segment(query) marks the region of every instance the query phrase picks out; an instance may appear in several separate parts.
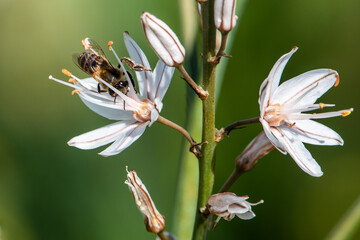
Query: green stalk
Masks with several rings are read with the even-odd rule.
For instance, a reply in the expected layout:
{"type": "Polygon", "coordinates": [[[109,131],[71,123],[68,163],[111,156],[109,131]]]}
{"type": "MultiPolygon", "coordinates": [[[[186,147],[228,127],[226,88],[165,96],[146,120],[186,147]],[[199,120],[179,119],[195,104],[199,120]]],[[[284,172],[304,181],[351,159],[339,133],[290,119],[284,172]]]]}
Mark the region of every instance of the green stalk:
{"type": "MultiPolygon", "coordinates": [[[[198,161],[189,150],[187,141],[184,138],[182,150],[180,158],[179,171],[174,209],[174,214],[171,231],[179,240],[186,240],[191,239],[194,229],[195,219],[195,215],[197,211],[196,202],[197,200],[199,176],[198,171],[198,161]]],[[[182,32],[184,42],[184,46],[188,53],[190,53],[196,45],[195,38],[196,32],[198,31],[196,17],[197,6],[195,0],[179,0],[179,8],[181,12],[182,32]]],[[[194,96],[191,101],[186,124],[185,123],[186,128],[193,138],[197,141],[201,138],[201,132],[202,128],[201,124],[202,118],[201,114],[202,102],[194,96]]],[[[240,20],[243,12],[246,6],[247,0],[238,0],[236,10],[236,14],[238,17],[237,24],[230,34],[227,43],[226,51],[229,53],[234,42],[237,30],[240,24],[240,20]]],[[[216,71],[216,83],[215,104],[216,104],[224,78],[226,66],[228,62],[232,58],[223,58],[216,71]]],[[[216,39],[214,35],[212,39],[216,39]]],[[[185,61],[188,62],[189,58],[185,61]]]]}
{"type": "Polygon", "coordinates": [[[202,146],[202,157],[199,161],[199,188],[197,210],[197,214],[193,238],[197,240],[205,239],[207,228],[207,218],[202,215],[199,211],[199,209],[205,207],[206,204],[212,192],[214,180],[214,153],[216,145],[215,138],[215,74],[216,66],[209,62],[208,59],[215,56],[216,34],[216,30],[214,24],[213,14],[214,8],[214,0],[208,0],[202,4],[203,41],[203,79],[202,86],[204,90],[208,91],[209,95],[203,102],[203,125],[202,142],[209,142],[202,146]]]}
{"type": "Polygon", "coordinates": [[[349,240],[353,237],[357,230],[359,230],[360,224],[360,195],[355,202],[350,208],[348,211],[338,223],[326,239],[329,240],[349,240]]]}

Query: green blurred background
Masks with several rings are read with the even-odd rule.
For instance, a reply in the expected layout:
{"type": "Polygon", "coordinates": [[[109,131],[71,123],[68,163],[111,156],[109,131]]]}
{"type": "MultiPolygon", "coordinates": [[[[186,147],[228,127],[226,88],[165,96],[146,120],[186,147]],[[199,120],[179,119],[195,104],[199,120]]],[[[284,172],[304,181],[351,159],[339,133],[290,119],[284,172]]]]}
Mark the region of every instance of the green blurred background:
{"type": "MultiPolygon", "coordinates": [[[[172,221],[179,159],[183,138],[176,131],[155,123],[136,143],[119,155],[107,159],[96,154],[105,148],[85,151],[67,146],[66,142],[72,137],[110,123],[86,108],[76,96],[70,96],[71,89],[48,80],[48,74],[66,80],[60,71],[64,67],[82,77],[86,76],[72,64],[71,54],[82,50],[80,39],[89,36],[105,47],[108,40],[113,40],[120,56],[127,56],[122,39],[122,32],[127,30],[143,49],[154,67],[157,58],[145,41],[139,19],[141,11],[149,11],[168,23],[181,39],[178,3],[174,1],[148,0],[128,1],[104,1],[1,0],[0,5],[1,56],[0,69],[0,224],[4,240],[91,239],[113,240],[118,239],[155,239],[154,235],[147,233],[141,216],[124,181],[126,177],[125,165],[136,170],[150,192],[160,212],[166,216],[169,231],[172,221]]],[[[320,121],[338,131],[346,142],[343,147],[308,146],[325,173],[322,178],[313,178],[301,171],[290,157],[274,151],[259,162],[255,169],[242,177],[230,190],[239,195],[248,194],[252,203],[264,198],[265,203],[254,208],[257,217],[250,221],[235,219],[231,222],[221,221],[216,229],[208,234],[209,239],[323,239],[360,194],[359,127],[360,11],[360,0],[300,0],[286,1],[250,0],[239,26],[218,106],[216,124],[218,128],[237,120],[258,116],[258,88],[277,59],[296,45],[300,48],[290,61],[283,75],[283,81],[311,69],[327,67],[337,70],[340,75],[340,85],[330,90],[320,101],[328,103],[337,103],[336,109],[355,107],[354,113],[346,118],[327,119],[320,121]]],[[[260,124],[236,131],[217,147],[216,180],[214,190],[219,189],[234,167],[234,159],[261,129],[260,124]]],[[[186,105],[185,96],[186,86],[177,72],[166,96],[162,115],[182,125],[185,121],[186,105]]]]}

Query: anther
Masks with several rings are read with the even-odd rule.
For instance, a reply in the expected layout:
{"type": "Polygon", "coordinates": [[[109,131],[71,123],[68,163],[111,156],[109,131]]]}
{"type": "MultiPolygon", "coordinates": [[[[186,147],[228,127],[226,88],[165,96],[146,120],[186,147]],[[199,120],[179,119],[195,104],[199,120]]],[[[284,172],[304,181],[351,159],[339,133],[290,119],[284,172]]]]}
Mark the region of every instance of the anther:
{"type": "Polygon", "coordinates": [[[113,45],[113,41],[109,41],[107,45],[109,50],[112,51],[111,46],[113,45]]]}
{"type": "Polygon", "coordinates": [[[76,93],[81,93],[81,91],[77,89],[74,90],[70,93],[73,95],[76,93]]]}
{"type": "Polygon", "coordinates": [[[348,111],[346,111],[341,113],[343,117],[347,117],[346,116],[350,115],[353,110],[353,108],[352,108],[348,111]]]}
{"type": "Polygon", "coordinates": [[[77,81],[73,78],[71,78],[67,81],[70,83],[78,84],[77,83],[77,81]]]}
{"type": "Polygon", "coordinates": [[[86,51],[89,51],[92,47],[87,40],[88,39],[83,39],[82,42],[82,44],[86,51]]]}
{"type": "Polygon", "coordinates": [[[336,81],[334,85],[334,87],[337,87],[339,84],[339,80],[340,82],[339,77],[339,75],[336,75],[336,81]]]}
{"type": "Polygon", "coordinates": [[[319,103],[319,106],[321,110],[324,108],[325,104],[323,103],[319,103]]]}
{"type": "Polygon", "coordinates": [[[65,69],[62,69],[62,73],[69,77],[73,74],[72,73],[65,69]]]}
{"type": "Polygon", "coordinates": [[[291,124],[287,127],[290,128],[291,128],[295,126],[296,122],[295,122],[291,124]]]}

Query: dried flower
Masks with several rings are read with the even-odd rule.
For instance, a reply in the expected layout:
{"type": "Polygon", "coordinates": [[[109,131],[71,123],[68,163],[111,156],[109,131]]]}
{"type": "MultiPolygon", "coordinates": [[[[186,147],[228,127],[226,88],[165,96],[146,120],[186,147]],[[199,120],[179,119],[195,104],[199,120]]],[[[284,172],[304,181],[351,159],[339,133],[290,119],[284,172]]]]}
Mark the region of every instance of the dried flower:
{"type": "Polygon", "coordinates": [[[221,217],[228,221],[232,220],[236,216],[243,220],[247,220],[252,219],[255,215],[251,208],[251,207],[259,204],[264,202],[262,200],[256,203],[250,203],[246,201],[249,197],[247,196],[237,196],[236,194],[229,192],[225,192],[212,195],[210,197],[207,204],[207,208],[211,214],[214,214],[218,216],[216,223],[220,220],[221,217]]]}
{"type": "Polygon", "coordinates": [[[157,18],[153,15],[147,12],[143,12],[141,16],[141,21],[146,37],[150,44],[153,49],[158,56],[166,65],[176,67],[183,63],[185,58],[185,50],[175,33],[161,20],[157,18]]]}
{"type": "Polygon", "coordinates": [[[304,112],[335,106],[334,104],[314,104],[315,101],[333,86],[337,86],[339,82],[339,77],[336,71],[329,69],[319,69],[306,72],[287,81],[278,86],[283,69],[293,53],[298,49],[295,46],[290,52],[284,55],[276,62],[268,76],[261,85],[259,94],[260,114],[260,121],[268,138],[277,149],[284,154],[289,153],[302,170],[311,175],[318,177],[323,174],[320,167],[307,149],[304,147],[303,142],[318,145],[343,145],[343,140],[336,132],[324,125],[309,119],[316,119],[350,115],[353,110],[352,108],[335,112],[304,114],[304,112]]]}
{"type": "Polygon", "coordinates": [[[163,231],[165,227],[165,217],[159,213],[155,206],[154,202],[152,200],[150,195],[145,186],[137,175],[135,171],[131,170],[133,171],[128,172],[127,176],[127,180],[125,182],[128,186],[134,198],[136,204],[138,208],[144,216],[144,221],[147,231],[157,234],[163,231]]]}
{"type": "Polygon", "coordinates": [[[214,3],[214,22],[217,29],[224,33],[228,32],[232,30],[236,24],[237,16],[235,15],[236,1],[237,0],[215,0],[214,3]]]}
{"type": "MultiPolygon", "coordinates": [[[[49,78],[68,86],[75,88],[73,92],[78,94],[83,102],[92,110],[102,116],[112,120],[120,120],[117,122],[89,132],[73,138],[67,144],[77,147],[81,149],[93,149],[107,144],[113,142],[110,146],[100,153],[100,155],[107,156],[118,154],[128,147],[142,135],[146,128],[156,121],[163,106],[162,101],[170,83],[174,69],[165,65],[160,59],[153,72],[148,71],[140,72],[136,72],[139,93],[136,93],[127,73],[129,85],[129,90],[127,96],[103,80],[98,77],[94,78],[79,79],[66,70],[62,70],[65,74],[72,78],[72,84],[61,81],[56,79],[51,76],[49,78]],[[106,85],[118,95],[116,99],[105,92],[98,92],[98,82],[106,85]]],[[[147,69],[151,69],[149,63],[143,52],[133,39],[125,31],[124,36],[125,43],[130,56],[135,62],[142,65],[147,69]]],[[[123,69],[125,69],[115,52],[114,53],[123,69]]]]}

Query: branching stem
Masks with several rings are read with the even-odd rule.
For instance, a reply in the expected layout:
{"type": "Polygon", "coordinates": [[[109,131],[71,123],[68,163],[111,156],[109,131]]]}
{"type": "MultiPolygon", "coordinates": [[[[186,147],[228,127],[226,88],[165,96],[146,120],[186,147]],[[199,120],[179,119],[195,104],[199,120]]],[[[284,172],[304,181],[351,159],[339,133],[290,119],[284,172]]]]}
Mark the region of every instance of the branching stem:
{"type": "Polygon", "coordinates": [[[243,126],[250,124],[259,123],[259,117],[255,117],[250,119],[242,120],[235,122],[225,127],[220,129],[216,134],[216,141],[219,142],[226,136],[228,136],[232,130],[236,129],[243,126]]]}
{"type": "Polygon", "coordinates": [[[205,100],[207,98],[208,94],[208,92],[204,90],[201,86],[197,85],[195,82],[189,75],[185,69],[182,64],[177,67],[177,68],[183,76],[183,78],[195,92],[199,97],[201,100],[205,100]]]}
{"type": "Polygon", "coordinates": [[[185,136],[185,137],[189,142],[191,144],[190,151],[194,153],[197,158],[201,157],[201,151],[199,147],[200,144],[196,143],[191,136],[185,129],[173,122],[161,116],[159,116],[157,120],[158,122],[170,127],[176,130],[185,136]]]}
{"type": "Polygon", "coordinates": [[[225,53],[226,43],[227,43],[228,35],[229,32],[222,32],[221,43],[220,49],[218,51],[215,57],[210,58],[209,61],[214,64],[219,64],[221,57],[232,57],[225,53]]]}

